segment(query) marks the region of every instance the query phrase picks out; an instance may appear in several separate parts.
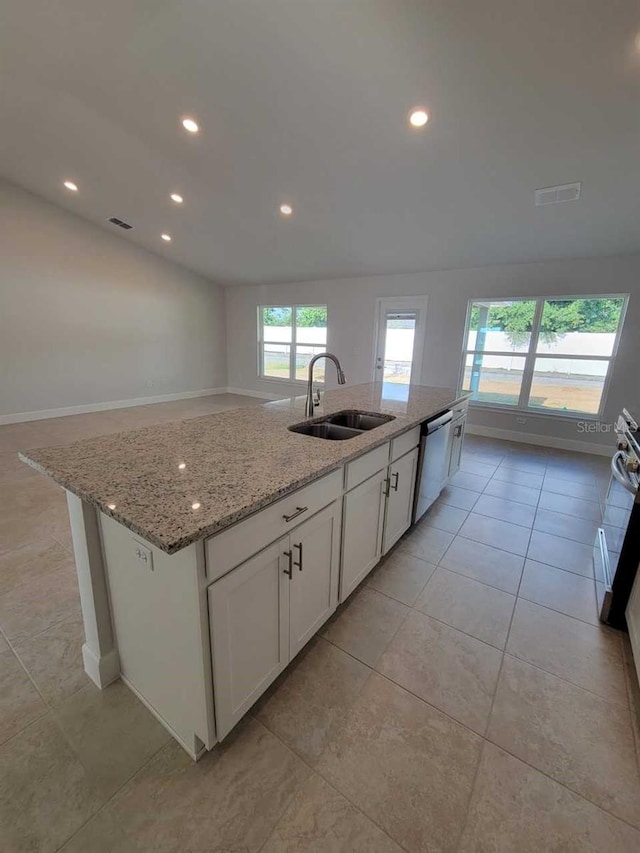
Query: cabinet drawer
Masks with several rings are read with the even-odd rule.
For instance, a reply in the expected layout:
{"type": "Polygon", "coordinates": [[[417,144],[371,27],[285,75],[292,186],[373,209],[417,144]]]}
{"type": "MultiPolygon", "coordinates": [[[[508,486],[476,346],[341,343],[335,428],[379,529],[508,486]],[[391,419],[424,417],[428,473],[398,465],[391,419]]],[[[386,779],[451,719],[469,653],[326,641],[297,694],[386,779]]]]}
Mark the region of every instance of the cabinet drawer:
{"type": "Polygon", "coordinates": [[[418,426],[392,440],[391,445],[391,461],[394,461],[410,451],[420,443],[420,427],[418,426]]]}
{"type": "Polygon", "coordinates": [[[387,466],[389,459],[389,442],[368,452],[347,464],[346,468],[345,485],[345,490],[349,490],[363,482],[387,466]]]}
{"type": "Polygon", "coordinates": [[[466,399],[454,405],[451,409],[452,413],[453,421],[465,414],[468,410],[469,401],[466,399]]]}
{"type": "Polygon", "coordinates": [[[324,477],[302,488],[207,540],[206,545],[206,572],[208,581],[215,580],[291,530],[339,497],[342,493],[343,469],[337,469],[324,477]]]}

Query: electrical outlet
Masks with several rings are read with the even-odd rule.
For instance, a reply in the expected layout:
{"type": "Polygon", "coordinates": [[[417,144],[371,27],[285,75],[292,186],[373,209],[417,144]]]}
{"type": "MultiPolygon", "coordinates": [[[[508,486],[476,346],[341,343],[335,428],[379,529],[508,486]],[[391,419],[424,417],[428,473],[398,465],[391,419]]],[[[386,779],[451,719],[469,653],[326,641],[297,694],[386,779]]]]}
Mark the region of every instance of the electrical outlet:
{"type": "Polygon", "coordinates": [[[136,559],[143,565],[151,571],[153,571],[153,556],[150,549],[138,542],[134,540],[134,551],[136,559]]]}
{"type": "Polygon", "coordinates": [[[516,422],[520,424],[526,424],[527,420],[526,417],[524,417],[518,416],[520,417],[516,417],[516,422]]]}

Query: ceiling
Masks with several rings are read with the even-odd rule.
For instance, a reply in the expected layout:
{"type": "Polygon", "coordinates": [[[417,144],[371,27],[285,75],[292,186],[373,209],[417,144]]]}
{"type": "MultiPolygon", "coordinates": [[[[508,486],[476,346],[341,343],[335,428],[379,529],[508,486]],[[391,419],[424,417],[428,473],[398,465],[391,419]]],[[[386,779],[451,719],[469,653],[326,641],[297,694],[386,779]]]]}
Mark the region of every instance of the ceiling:
{"type": "Polygon", "coordinates": [[[222,283],[273,282],[471,266],[640,251],[640,4],[635,0],[137,0],[4,0],[0,33],[0,175],[119,235],[222,283]],[[577,201],[535,208],[534,189],[582,180],[582,197],[577,201]],[[408,126],[407,112],[418,104],[430,111],[430,122],[420,131],[408,126]],[[196,117],[202,131],[190,136],[179,124],[183,115],[196,117]],[[128,234],[105,222],[114,215],[136,226],[128,234]],[[294,206],[293,216],[285,220],[277,210],[284,201],[294,206]],[[79,184],[75,195],[61,187],[66,178],[79,184]],[[168,200],[171,191],[185,196],[181,207],[168,200]],[[171,233],[172,243],[162,243],[160,233],[171,233]]]}

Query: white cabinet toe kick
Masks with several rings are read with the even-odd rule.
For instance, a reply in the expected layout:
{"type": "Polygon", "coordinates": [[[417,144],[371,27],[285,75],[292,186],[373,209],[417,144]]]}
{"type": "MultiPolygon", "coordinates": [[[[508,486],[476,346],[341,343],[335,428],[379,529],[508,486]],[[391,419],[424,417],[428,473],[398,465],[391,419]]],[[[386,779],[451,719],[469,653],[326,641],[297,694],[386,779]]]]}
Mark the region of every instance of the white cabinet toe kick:
{"type": "Polygon", "coordinates": [[[410,526],[421,428],[416,427],[363,455],[207,540],[197,542],[170,556],[142,539],[125,527],[69,494],[69,503],[86,637],[83,651],[86,671],[101,688],[120,676],[195,760],[225,737],[247,711],[410,526]]]}

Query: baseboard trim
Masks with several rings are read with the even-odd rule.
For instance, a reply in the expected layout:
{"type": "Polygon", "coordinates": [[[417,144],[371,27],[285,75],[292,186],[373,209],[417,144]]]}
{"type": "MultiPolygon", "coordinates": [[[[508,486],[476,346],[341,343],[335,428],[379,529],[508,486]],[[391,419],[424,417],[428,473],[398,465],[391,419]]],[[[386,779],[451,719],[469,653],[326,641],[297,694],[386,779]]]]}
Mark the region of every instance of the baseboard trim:
{"type": "Polygon", "coordinates": [[[467,422],[466,431],[470,434],[541,446],[578,452],[594,455],[611,456],[611,448],[605,445],[531,433],[527,433],[480,425],[467,422]]]}
{"type": "Polygon", "coordinates": [[[81,414],[173,401],[227,393],[239,393],[248,394],[252,392],[236,391],[230,392],[227,386],[222,387],[137,398],[96,403],[52,409],[31,411],[4,415],[0,415],[0,425],[3,425],[81,414]]]}
{"type": "Polygon", "coordinates": [[[290,394],[279,395],[275,395],[264,392],[228,386],[225,390],[227,393],[245,396],[249,396],[268,401],[275,401],[290,397],[290,394]]]}
{"type": "Polygon", "coordinates": [[[119,655],[117,650],[113,649],[105,655],[99,658],[95,654],[85,642],[81,648],[85,672],[89,677],[101,690],[115,681],[120,677],[120,668],[119,655]]]}

